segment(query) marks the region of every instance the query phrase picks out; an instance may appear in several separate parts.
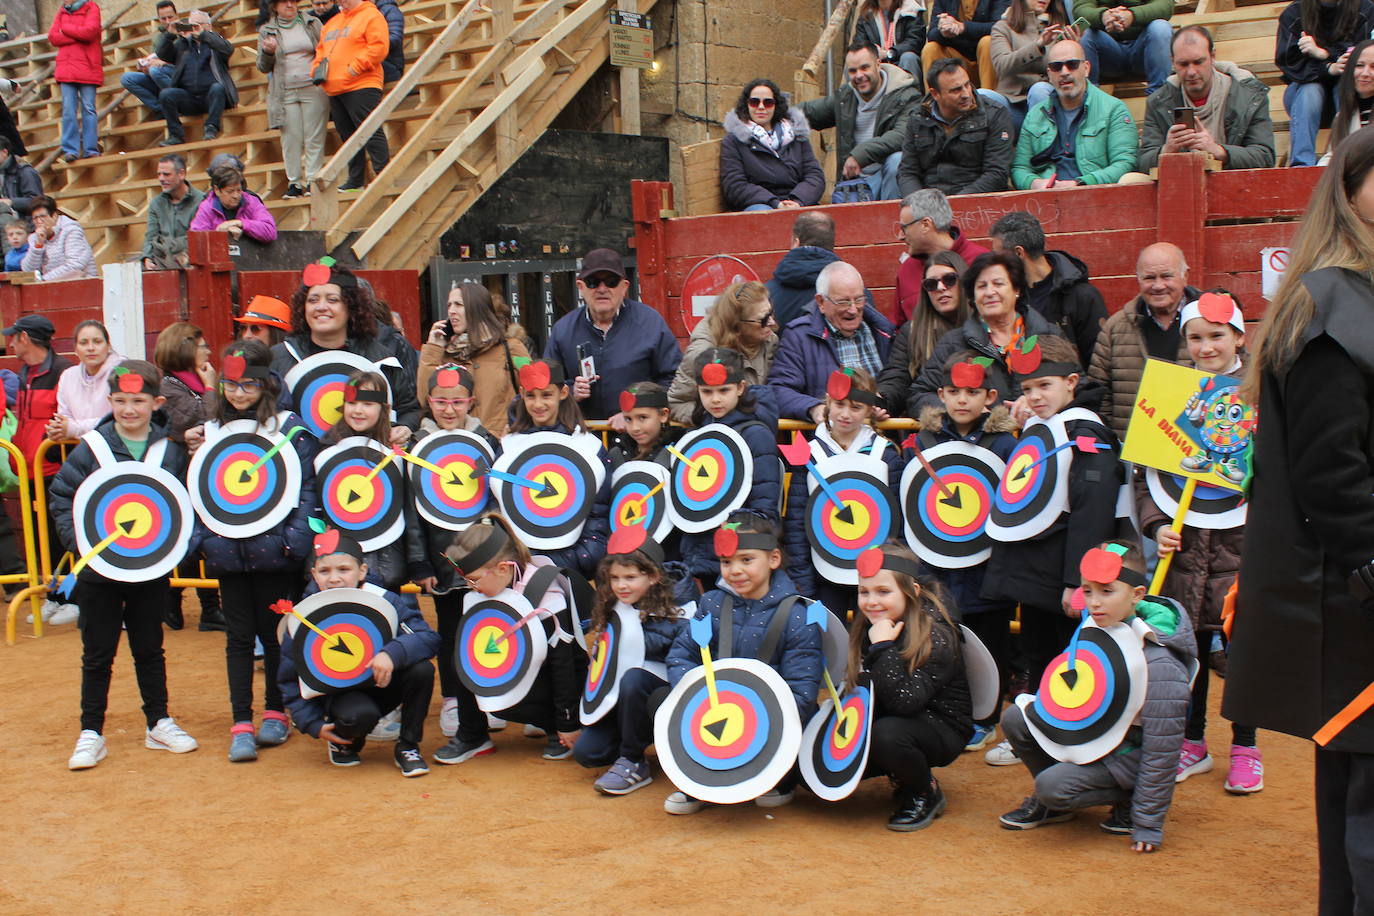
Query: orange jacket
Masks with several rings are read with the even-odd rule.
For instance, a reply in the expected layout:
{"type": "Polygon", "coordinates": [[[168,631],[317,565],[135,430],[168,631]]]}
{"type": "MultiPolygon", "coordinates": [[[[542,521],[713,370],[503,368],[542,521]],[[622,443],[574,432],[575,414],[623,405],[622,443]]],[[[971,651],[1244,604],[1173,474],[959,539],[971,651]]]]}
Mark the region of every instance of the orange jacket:
{"type": "Polygon", "coordinates": [[[368,0],[350,12],[341,10],[325,23],[317,48],[314,67],[327,57],[330,61],[327,78],[322,87],[327,95],[332,96],[367,88],[381,89],[383,85],[382,62],[389,51],[389,35],[384,15],[368,0]]]}

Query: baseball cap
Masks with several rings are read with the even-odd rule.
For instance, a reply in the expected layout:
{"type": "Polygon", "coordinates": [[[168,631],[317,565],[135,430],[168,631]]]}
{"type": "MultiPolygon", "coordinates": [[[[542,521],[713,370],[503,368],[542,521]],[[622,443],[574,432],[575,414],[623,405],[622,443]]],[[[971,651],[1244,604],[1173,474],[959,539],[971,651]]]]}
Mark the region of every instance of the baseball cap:
{"type": "Polygon", "coordinates": [[[51,321],[44,316],[31,314],[20,317],[12,326],[0,330],[0,334],[6,337],[14,336],[21,332],[26,332],[33,341],[45,343],[51,340],[55,333],[55,328],[51,321]]]}
{"type": "Polygon", "coordinates": [[[578,274],[578,280],[584,280],[598,273],[610,273],[624,280],[626,275],[620,254],[609,248],[598,248],[591,251],[584,256],[581,269],[578,274]]]}

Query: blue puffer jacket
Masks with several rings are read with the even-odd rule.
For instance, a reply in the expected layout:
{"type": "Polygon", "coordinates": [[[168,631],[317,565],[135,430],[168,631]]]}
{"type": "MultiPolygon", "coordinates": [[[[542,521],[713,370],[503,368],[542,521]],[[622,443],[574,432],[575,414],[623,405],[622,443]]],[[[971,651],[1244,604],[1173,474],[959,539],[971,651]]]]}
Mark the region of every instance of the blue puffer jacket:
{"type": "MultiPolygon", "coordinates": [[[[1016,446],[1015,425],[1006,407],[998,405],[966,436],[960,435],[943,409],[928,408],[920,414],[921,430],[917,440],[924,450],[941,443],[961,440],[988,449],[1005,461],[1016,446]]],[[[1015,604],[999,600],[988,600],[981,597],[987,564],[985,562],[972,567],[946,570],[921,563],[925,572],[944,585],[955,606],[951,611],[961,617],[990,610],[1011,611],[1015,604]]],[[[915,460],[914,451],[904,450],[907,461],[915,460]]]]}
{"type": "MultiPolygon", "coordinates": [[[[579,572],[590,581],[594,579],[597,565],[606,553],[610,529],[609,521],[611,482],[612,473],[606,449],[601,447],[598,454],[605,469],[603,482],[596,495],[592,510],[584,525],[578,542],[569,547],[549,550],[531,550],[534,554],[545,557],[561,567],[579,572]]],[[[551,431],[571,435],[571,430],[559,423],[546,427],[533,427],[523,432],[531,433],[551,431]]],[[[507,435],[508,444],[511,437],[518,434],[507,435]]]]}
{"type": "MultiPolygon", "coordinates": [[[[436,581],[433,594],[444,594],[465,586],[458,578],[452,565],[446,558],[445,552],[459,533],[433,525],[417,512],[417,520],[436,581]]],[[[469,423],[464,429],[482,437],[490,446],[495,458],[501,455],[500,440],[495,437],[474,417],[470,416],[469,423]]],[[[421,420],[420,429],[416,432],[414,444],[439,429],[430,417],[421,420]]],[[[409,449],[414,452],[414,445],[409,449]]]]}
{"type": "MultiPolygon", "coordinates": [[[[207,574],[212,575],[300,571],[309,559],[312,548],[313,534],[309,527],[309,518],[317,512],[318,502],[314,481],[314,459],[319,445],[312,436],[302,432],[291,439],[289,447],[293,447],[299,457],[301,472],[299,504],[286,519],[268,531],[250,538],[232,538],[214,534],[198,516],[188,555],[194,556],[198,552],[204,556],[207,574]]],[[[305,425],[293,412],[283,423],[280,431],[285,434],[295,427],[305,425]]],[[[228,421],[255,418],[251,412],[227,416],[228,421]]]]}
{"type": "MultiPolygon", "coordinates": [[[[807,532],[806,511],[810,493],[810,472],[803,467],[792,467],[787,502],[787,514],[784,520],[784,544],[791,577],[802,595],[817,596],[817,574],[812,560],[807,532]]],[[[841,448],[831,435],[828,426],[816,428],[811,441],[811,460],[816,461],[841,453],[871,455],[875,449],[880,449],[879,456],[887,467],[887,483],[894,494],[900,481],[904,464],[900,448],[871,428],[862,429],[848,449],[841,448]]],[[[897,516],[893,536],[900,537],[900,516],[897,516]]]]}
{"type": "MultiPolygon", "coordinates": [[[[807,605],[804,600],[794,604],[780,641],[777,656],[764,661],[779,672],[791,690],[804,726],[816,709],[823,664],[821,631],[818,626],[806,624],[807,605]]],[[[768,593],[760,600],[747,600],[735,595],[733,606],[733,657],[756,658],[773,615],[784,599],[798,593],[785,571],[778,570],[773,575],[768,593]]],[[[677,637],[669,653],[667,662],[670,685],[676,685],[687,672],[701,664],[700,649],[686,626],[677,637]]],[[[720,612],[727,591],[715,589],[702,596],[695,619],[712,619],[711,649],[713,660],[718,659],[720,612]]]]}
{"type": "Polygon", "coordinates": [[[674,618],[650,617],[641,621],[643,631],[646,661],[666,662],[672,646],[676,640],[687,628],[687,619],[682,617],[674,618]]]}
{"type": "MultiPolygon", "coordinates": [[[[827,382],[831,373],[841,368],[831,342],[829,328],[818,310],[812,307],[785,327],[766,383],[775,389],[780,416],[809,422],[809,411],[824,399],[827,382]]],[[[865,306],[863,320],[873,334],[878,353],[880,367],[885,364],[894,334],[893,324],[870,306],[865,306]]]]}
{"type": "MultiPolygon", "coordinates": [[[[396,636],[381,649],[393,660],[396,671],[436,656],[440,643],[439,635],[428,626],[416,602],[368,582],[363,588],[382,594],[396,610],[398,623],[396,636]]],[[[281,659],[277,677],[284,701],[291,714],[292,720],[300,732],[318,738],[321,727],[325,724],[326,697],[303,698],[300,692],[296,667],[294,663],[293,638],[288,631],[282,635],[281,659]]],[[[305,589],[304,598],[320,591],[313,582],[305,589]]]]}
{"type": "MultiPolygon", "coordinates": [[[[729,426],[741,435],[748,447],[753,460],[751,491],[741,508],[751,510],[772,519],[778,519],[782,477],[780,455],[777,449],[777,432],[778,418],[773,391],[766,386],[750,386],[745,394],[754,396],[755,403],[752,412],[737,408],[720,419],[704,424],[703,428],[718,424],[729,426]]],[[[694,576],[704,576],[711,582],[719,574],[719,562],[713,546],[714,529],[704,532],[682,534],[681,549],[682,559],[694,576]]]]}

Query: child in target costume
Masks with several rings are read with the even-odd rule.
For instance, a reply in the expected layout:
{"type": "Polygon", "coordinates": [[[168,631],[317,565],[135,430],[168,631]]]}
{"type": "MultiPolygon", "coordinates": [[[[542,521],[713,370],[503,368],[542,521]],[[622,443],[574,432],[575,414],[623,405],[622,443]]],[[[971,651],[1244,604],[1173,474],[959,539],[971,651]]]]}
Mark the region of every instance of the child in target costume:
{"type": "MultiPolygon", "coordinates": [[[[127,632],[147,724],[145,747],[179,753],[194,751],[199,745],[169,715],[161,615],[171,591],[166,578],[134,583],[113,581],[86,567],[77,577],[75,600],[81,609],[82,659],[81,732],[68,765],[73,770],[93,768],[107,755],[103,731],[113,664],[122,629],[127,632]]],[[[161,372],[144,360],[125,360],[109,376],[111,413],[72,451],[53,482],[49,496],[51,517],[64,548],[79,554],[73,504],[78,489],[103,463],[160,458],[160,466],[181,480],[188,464],[185,449],[167,438],[167,419],[160,394],[161,372]]]]}

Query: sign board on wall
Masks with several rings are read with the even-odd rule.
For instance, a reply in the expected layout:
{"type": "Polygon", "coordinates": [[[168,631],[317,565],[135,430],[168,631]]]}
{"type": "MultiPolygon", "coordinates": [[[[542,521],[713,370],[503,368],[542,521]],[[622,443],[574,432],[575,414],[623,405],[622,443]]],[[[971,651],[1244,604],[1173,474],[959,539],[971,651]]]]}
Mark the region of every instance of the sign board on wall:
{"type": "Polygon", "coordinates": [[[1261,253],[1262,267],[1261,277],[1262,283],[1262,296],[1268,300],[1272,300],[1277,292],[1287,266],[1290,250],[1286,247],[1271,247],[1262,249],[1261,253]]]}
{"type": "Polygon", "coordinates": [[[654,52],[651,22],[648,16],[628,11],[610,10],[609,14],[610,62],[612,66],[645,69],[651,69],[654,61],[654,52]]]}

